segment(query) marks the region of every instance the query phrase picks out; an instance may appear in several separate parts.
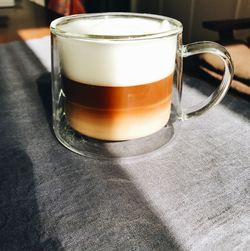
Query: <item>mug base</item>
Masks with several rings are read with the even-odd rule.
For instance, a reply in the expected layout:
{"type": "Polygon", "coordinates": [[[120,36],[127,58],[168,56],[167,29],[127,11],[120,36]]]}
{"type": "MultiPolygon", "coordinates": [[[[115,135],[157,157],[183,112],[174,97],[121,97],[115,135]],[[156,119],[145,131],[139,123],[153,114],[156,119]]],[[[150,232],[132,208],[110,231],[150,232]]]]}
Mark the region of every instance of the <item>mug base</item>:
{"type": "Polygon", "coordinates": [[[176,129],[172,120],[170,119],[167,125],[160,130],[155,133],[148,136],[139,138],[138,139],[119,141],[109,141],[99,140],[92,138],[88,137],[77,132],[70,127],[67,122],[64,115],[59,121],[54,121],[54,131],[57,138],[65,147],[74,152],[83,156],[96,159],[117,159],[135,157],[151,153],[167,145],[173,138],[176,132],[176,129]]]}
{"type": "Polygon", "coordinates": [[[91,138],[80,134],[75,131],[69,127],[65,131],[65,127],[58,130],[54,130],[57,138],[65,147],[74,152],[87,157],[98,159],[109,159],[134,157],[150,153],[164,146],[170,142],[174,135],[174,129],[173,125],[167,125],[157,132],[151,135],[137,139],[120,141],[104,141],[91,138]]]}

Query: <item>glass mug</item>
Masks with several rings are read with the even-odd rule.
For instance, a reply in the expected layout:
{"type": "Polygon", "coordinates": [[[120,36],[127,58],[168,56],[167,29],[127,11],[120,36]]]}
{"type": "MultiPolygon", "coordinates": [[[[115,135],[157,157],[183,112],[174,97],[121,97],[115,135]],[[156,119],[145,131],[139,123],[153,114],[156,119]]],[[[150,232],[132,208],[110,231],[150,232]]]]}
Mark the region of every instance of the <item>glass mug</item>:
{"type": "Polygon", "coordinates": [[[229,55],[222,45],[205,41],[182,45],[182,24],[177,20],[163,16],[147,14],[127,13],[100,13],[96,14],[83,14],[63,17],[55,20],[51,23],[52,43],[52,88],[53,110],[53,126],[56,137],[65,146],[75,152],[88,157],[99,158],[115,158],[136,156],[148,153],[167,145],[176,133],[178,122],[200,115],[221,101],[230,86],[233,74],[233,66],[229,55]],[[185,110],[181,107],[183,58],[200,53],[211,53],[217,55],[223,60],[225,67],[223,79],[219,87],[201,104],[185,110]]]}

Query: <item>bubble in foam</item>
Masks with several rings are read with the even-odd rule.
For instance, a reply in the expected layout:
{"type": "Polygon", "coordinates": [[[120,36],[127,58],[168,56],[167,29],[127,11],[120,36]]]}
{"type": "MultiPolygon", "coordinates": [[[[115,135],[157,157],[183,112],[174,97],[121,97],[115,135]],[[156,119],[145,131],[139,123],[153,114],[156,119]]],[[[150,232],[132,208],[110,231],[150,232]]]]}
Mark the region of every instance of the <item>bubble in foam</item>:
{"type": "Polygon", "coordinates": [[[150,20],[143,18],[129,17],[131,18],[121,17],[105,17],[102,19],[98,19],[88,20],[80,19],[70,23],[60,25],[60,29],[64,31],[79,34],[105,35],[117,35],[115,36],[124,35],[138,35],[153,34],[162,32],[170,30],[171,26],[168,20],[158,21],[154,20],[150,20]]]}

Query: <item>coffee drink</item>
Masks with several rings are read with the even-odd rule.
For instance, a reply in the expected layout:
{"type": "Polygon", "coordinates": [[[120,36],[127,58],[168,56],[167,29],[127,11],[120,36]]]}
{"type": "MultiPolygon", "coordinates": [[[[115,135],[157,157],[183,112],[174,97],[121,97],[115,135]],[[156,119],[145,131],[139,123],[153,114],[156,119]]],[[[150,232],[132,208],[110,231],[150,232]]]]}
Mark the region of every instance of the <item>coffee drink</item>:
{"type": "Polygon", "coordinates": [[[62,75],[62,87],[65,98],[64,106],[66,119],[71,127],[79,133],[98,139],[115,141],[132,139],[147,136],[163,128],[167,123],[170,115],[173,75],[175,65],[176,43],[176,36],[170,36],[163,38],[159,38],[131,40],[114,39],[117,35],[123,36],[159,33],[171,26],[168,22],[163,24],[155,21],[137,17],[123,18],[115,18],[95,20],[78,20],[60,25],[60,29],[70,33],[98,35],[100,39],[69,39],[62,37],[58,38],[58,45],[62,75]],[[110,36],[110,39],[101,39],[100,35],[105,36],[110,36]]]}
{"type": "Polygon", "coordinates": [[[66,96],[65,107],[67,118],[71,127],[79,132],[92,137],[109,140],[119,140],[135,138],[147,135],[155,132],[156,128],[163,128],[169,115],[171,99],[172,81],[172,75],[164,79],[148,84],[124,87],[111,87],[90,85],[76,82],[63,77],[64,92],[66,96]]]}

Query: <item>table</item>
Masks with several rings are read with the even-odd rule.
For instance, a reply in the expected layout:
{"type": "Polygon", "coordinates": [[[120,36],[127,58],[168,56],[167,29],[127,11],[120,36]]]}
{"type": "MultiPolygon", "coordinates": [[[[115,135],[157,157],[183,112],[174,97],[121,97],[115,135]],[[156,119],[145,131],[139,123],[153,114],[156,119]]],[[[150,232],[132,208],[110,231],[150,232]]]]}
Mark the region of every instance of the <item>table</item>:
{"type": "MultiPolygon", "coordinates": [[[[172,143],[162,150],[138,159],[103,161],[85,158],[69,151],[58,142],[53,134],[51,119],[51,103],[49,65],[49,38],[45,38],[23,42],[16,42],[0,45],[0,130],[1,134],[0,155],[0,242],[1,250],[173,250],[248,250],[250,246],[250,126],[249,122],[250,116],[249,102],[229,93],[221,104],[200,118],[190,120],[183,123],[180,132],[172,143]]],[[[202,99],[211,91],[211,85],[196,78],[184,75],[186,100],[191,102],[202,99]]]]}

